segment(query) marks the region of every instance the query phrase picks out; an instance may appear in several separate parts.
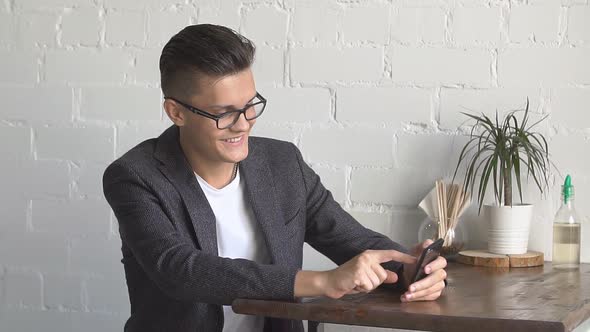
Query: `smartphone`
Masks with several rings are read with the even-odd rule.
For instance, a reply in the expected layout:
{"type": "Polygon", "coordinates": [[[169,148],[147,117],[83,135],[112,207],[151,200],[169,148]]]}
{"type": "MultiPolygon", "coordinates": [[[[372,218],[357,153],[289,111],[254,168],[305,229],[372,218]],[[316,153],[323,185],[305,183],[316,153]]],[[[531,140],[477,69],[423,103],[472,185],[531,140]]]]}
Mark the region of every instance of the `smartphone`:
{"type": "Polygon", "coordinates": [[[425,266],[433,261],[440,256],[440,255],[444,241],[442,238],[435,241],[422,251],[422,253],[418,259],[416,264],[416,268],[413,277],[409,280],[411,284],[416,282],[426,277],[427,275],[424,270],[425,266]]]}

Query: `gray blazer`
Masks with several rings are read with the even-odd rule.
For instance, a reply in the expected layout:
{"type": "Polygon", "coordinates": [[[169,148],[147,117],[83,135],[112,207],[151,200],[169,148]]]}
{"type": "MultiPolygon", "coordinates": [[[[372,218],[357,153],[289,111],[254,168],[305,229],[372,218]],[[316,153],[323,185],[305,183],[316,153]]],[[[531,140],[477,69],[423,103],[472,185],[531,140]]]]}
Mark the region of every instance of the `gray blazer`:
{"type": "MultiPolygon", "coordinates": [[[[179,145],[179,130],[175,125],[162,132],[160,137],[144,141],[108,166],[103,177],[104,194],[116,216],[122,241],[123,262],[132,312],[123,330],[131,332],[170,331],[181,332],[222,331],[223,323],[222,305],[230,305],[236,298],[294,300],[294,282],[297,271],[301,269],[304,241],[339,265],[367,249],[405,249],[384,236],[364,227],[343,210],[321,183],[318,175],[304,162],[300,153],[293,144],[272,139],[249,137],[249,156],[240,165],[240,174],[245,179],[247,195],[256,218],[260,224],[272,261],[268,266],[243,259],[231,259],[218,256],[216,237],[215,217],[179,145]]],[[[265,331],[303,331],[302,322],[265,318],[265,331]]],[[[392,262],[383,265],[396,272],[400,265],[392,262]]]]}

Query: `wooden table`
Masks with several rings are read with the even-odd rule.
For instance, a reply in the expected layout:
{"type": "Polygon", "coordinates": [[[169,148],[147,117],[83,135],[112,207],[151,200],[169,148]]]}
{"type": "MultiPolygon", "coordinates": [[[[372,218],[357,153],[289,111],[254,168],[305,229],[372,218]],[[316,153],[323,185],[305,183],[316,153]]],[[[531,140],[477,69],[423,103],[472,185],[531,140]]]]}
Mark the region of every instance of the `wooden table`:
{"type": "Polygon", "coordinates": [[[317,322],[434,331],[571,331],[590,316],[590,264],[583,264],[576,270],[554,270],[549,262],[543,267],[503,269],[470,266],[451,262],[447,270],[449,284],[440,299],[432,302],[401,303],[399,292],[388,289],[380,288],[368,294],[349,295],[337,300],[326,298],[304,298],[299,302],[289,302],[239,299],[233,302],[233,310],[237,313],[310,321],[310,331],[317,331],[317,322]]]}

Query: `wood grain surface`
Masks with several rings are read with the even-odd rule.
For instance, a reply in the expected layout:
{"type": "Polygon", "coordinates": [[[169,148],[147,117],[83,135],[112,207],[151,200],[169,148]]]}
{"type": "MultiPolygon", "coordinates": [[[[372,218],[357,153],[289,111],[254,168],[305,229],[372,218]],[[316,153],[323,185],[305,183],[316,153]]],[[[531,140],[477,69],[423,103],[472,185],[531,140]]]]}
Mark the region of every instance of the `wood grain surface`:
{"type": "Polygon", "coordinates": [[[590,264],[582,264],[578,270],[563,270],[553,269],[550,263],[546,262],[544,266],[517,269],[481,267],[452,263],[447,267],[449,284],[441,297],[436,301],[428,302],[404,303],[400,301],[400,292],[385,288],[380,288],[371,293],[351,295],[336,300],[322,297],[316,298],[304,298],[299,302],[290,302],[238,299],[233,304],[233,310],[238,313],[343,324],[436,331],[476,331],[480,332],[493,331],[571,331],[582,322],[590,317],[590,264]]]}

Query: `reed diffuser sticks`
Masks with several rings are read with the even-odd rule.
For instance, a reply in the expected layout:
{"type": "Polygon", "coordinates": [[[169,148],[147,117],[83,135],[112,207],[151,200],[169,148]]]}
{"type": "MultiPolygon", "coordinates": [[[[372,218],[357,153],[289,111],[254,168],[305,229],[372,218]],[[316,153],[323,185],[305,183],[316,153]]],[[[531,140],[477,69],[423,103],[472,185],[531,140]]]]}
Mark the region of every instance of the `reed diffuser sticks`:
{"type": "Polygon", "coordinates": [[[470,203],[470,195],[464,191],[462,186],[458,184],[447,185],[441,180],[437,180],[435,184],[436,199],[437,205],[438,229],[438,237],[444,239],[444,243],[443,246],[450,246],[452,242],[454,231],[458,224],[459,218],[470,203]]]}

